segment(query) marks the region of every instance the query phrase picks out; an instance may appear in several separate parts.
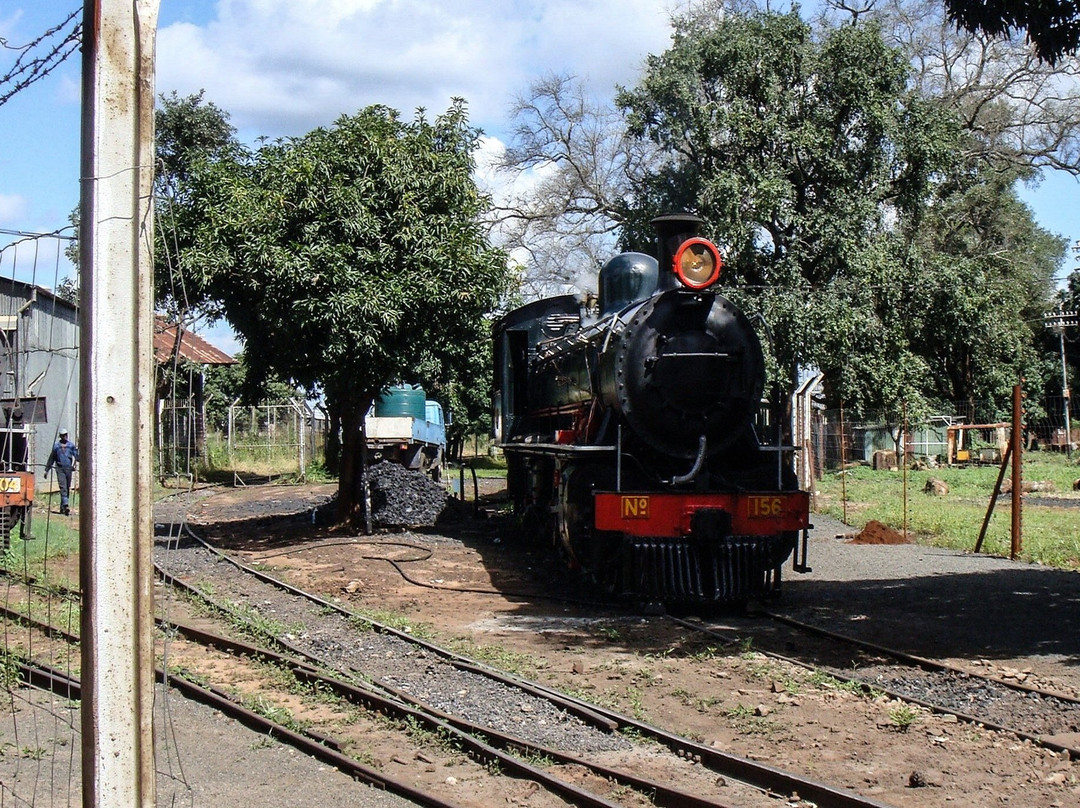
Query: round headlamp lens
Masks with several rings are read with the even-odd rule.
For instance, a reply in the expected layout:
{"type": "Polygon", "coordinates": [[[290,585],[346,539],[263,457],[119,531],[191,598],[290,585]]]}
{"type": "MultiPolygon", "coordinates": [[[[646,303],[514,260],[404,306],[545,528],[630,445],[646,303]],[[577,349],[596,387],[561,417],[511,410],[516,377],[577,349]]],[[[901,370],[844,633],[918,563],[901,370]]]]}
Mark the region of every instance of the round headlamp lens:
{"type": "Polygon", "coordinates": [[[719,276],[722,263],[717,248],[710,242],[704,239],[694,238],[683,243],[674,257],[674,269],[681,282],[690,288],[699,289],[707,287],[716,281],[719,276]]]}

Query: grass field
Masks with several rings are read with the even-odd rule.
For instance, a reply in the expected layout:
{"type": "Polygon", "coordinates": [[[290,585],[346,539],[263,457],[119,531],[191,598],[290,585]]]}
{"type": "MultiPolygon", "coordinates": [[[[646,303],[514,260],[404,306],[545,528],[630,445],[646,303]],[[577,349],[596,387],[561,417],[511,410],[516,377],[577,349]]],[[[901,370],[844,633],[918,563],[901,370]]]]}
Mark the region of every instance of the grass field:
{"type": "MultiPolygon", "coordinates": [[[[864,465],[841,472],[828,470],[816,486],[815,504],[818,511],[846,520],[853,527],[860,528],[873,518],[901,531],[906,523],[910,537],[922,544],[969,551],[974,549],[999,471],[996,465],[910,470],[906,473],[906,509],[905,504],[905,474],[900,471],[874,471],[864,465]],[[930,477],[944,481],[950,489],[946,496],[935,496],[923,492],[930,477]]],[[[1080,568],[1080,492],[1073,492],[1073,484],[1080,476],[1078,461],[1057,453],[1030,452],[1024,455],[1022,469],[1025,484],[1037,482],[1049,490],[1024,494],[1022,508],[1022,559],[1065,568],[1080,568]]],[[[997,500],[982,550],[997,555],[1009,555],[1011,543],[1011,497],[1003,496],[997,500]]]]}

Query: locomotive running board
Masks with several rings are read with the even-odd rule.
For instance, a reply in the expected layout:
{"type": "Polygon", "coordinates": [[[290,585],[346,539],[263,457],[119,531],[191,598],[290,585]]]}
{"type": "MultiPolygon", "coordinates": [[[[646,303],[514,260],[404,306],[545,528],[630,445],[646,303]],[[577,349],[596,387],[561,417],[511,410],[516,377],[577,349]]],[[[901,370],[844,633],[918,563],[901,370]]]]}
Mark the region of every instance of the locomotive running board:
{"type": "Polygon", "coordinates": [[[587,455],[608,453],[616,450],[615,445],[581,445],[550,443],[503,443],[496,446],[504,452],[510,451],[525,454],[556,455],[587,455]]]}

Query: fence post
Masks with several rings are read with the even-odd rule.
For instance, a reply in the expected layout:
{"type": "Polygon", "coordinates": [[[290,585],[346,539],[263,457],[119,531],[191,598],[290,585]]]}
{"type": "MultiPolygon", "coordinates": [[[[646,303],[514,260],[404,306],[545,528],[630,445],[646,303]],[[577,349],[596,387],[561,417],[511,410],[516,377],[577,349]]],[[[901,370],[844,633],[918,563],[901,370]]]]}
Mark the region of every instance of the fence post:
{"type": "Polygon", "coordinates": [[[156,806],[153,733],[154,651],[152,544],[153,312],[152,203],[154,124],[154,53],[158,11],[158,0],[91,0],[85,4],[83,30],[83,121],[81,145],[80,312],[80,437],[83,444],[80,511],[80,583],[86,599],[81,616],[82,703],[82,804],[88,806],[156,806]]]}
{"type": "Polygon", "coordinates": [[[1011,558],[1016,560],[1022,549],[1022,387],[1018,383],[1013,389],[1013,407],[1011,452],[1012,456],[1012,514],[1011,537],[1011,558]]]}
{"type": "Polygon", "coordinates": [[[847,508],[846,485],[846,454],[845,445],[846,439],[844,421],[844,408],[843,401],[841,401],[839,413],[841,477],[843,522],[847,524],[848,519],[847,508]]]}

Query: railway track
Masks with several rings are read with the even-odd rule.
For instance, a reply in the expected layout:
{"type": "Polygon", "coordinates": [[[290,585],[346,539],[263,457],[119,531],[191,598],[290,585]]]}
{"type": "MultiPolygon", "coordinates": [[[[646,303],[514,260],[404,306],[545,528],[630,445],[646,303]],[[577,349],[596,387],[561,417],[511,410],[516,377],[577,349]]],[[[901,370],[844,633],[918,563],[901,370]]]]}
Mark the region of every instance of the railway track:
{"type": "MultiPolygon", "coordinates": [[[[275,637],[291,656],[302,656],[306,676],[317,667],[344,673],[345,686],[353,696],[380,711],[407,709],[415,722],[421,714],[468,745],[482,739],[474,754],[510,768],[512,764],[492,755],[505,750],[592,772],[592,776],[648,796],[651,804],[681,806],[776,804],[774,797],[784,797],[792,804],[808,803],[824,807],[881,806],[879,802],[759,763],[726,753],[472,661],[401,630],[373,622],[228,557],[195,536],[172,538],[159,552],[159,572],[167,582],[208,593],[219,607],[247,615],[262,634],[275,637]],[[605,762],[622,756],[647,762],[651,775],[605,762]],[[652,746],[644,753],[631,739],[646,739],[652,746]],[[665,786],[665,782],[681,782],[682,790],[665,786]],[[284,622],[267,627],[266,620],[284,622]]],[[[604,804],[579,802],[576,795],[560,794],[575,804],[604,804]]],[[[529,771],[520,776],[539,780],[542,773],[529,771]]]]}
{"type": "MultiPolygon", "coordinates": [[[[778,614],[762,611],[762,617],[794,633],[753,632],[751,644],[758,653],[811,670],[824,671],[835,678],[942,715],[1012,735],[1075,760],[1080,760],[1080,700],[1070,695],[964,669],[830,631],[778,614]],[[797,646],[797,654],[774,649],[797,646]]],[[[669,616],[672,622],[730,645],[748,641],[706,625],[669,616]]]]}

